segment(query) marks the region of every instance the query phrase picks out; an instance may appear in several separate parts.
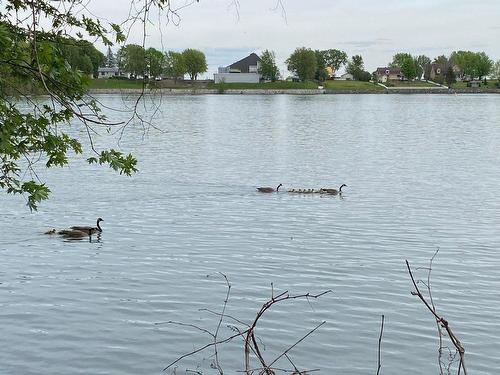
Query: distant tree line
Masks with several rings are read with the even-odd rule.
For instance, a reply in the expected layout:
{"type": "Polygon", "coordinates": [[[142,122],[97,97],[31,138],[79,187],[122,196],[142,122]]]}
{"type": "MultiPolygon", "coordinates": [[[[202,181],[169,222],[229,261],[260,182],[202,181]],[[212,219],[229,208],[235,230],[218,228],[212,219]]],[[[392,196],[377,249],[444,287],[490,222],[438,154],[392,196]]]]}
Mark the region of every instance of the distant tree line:
{"type": "Polygon", "coordinates": [[[286,61],[288,70],[294,74],[302,81],[310,80],[314,79],[318,81],[325,81],[328,77],[327,67],[331,68],[331,74],[337,72],[345,65],[347,73],[352,74],[354,80],[369,81],[372,75],[364,69],[364,64],[362,56],[356,55],[349,60],[347,53],[341,50],[334,49],[322,50],[313,50],[309,48],[301,47],[295,50],[286,61]]]}
{"type": "Polygon", "coordinates": [[[129,73],[132,77],[147,77],[151,78],[160,77],[168,77],[176,80],[183,77],[187,74],[191,80],[196,80],[198,75],[207,71],[207,65],[206,58],[203,52],[195,49],[186,49],[181,52],[171,51],[163,52],[153,48],[146,49],[140,45],[134,44],[127,44],[119,49],[115,57],[109,49],[107,60],[108,64],[113,63],[125,72],[129,73]]]}
{"type": "Polygon", "coordinates": [[[425,55],[413,56],[409,53],[398,53],[393,56],[392,62],[388,63],[390,67],[399,68],[404,76],[410,80],[421,79],[425,72],[425,69],[431,66],[431,64],[438,64],[444,71],[444,75],[437,79],[449,84],[455,83],[457,78],[464,79],[481,79],[490,75],[494,78],[500,79],[500,60],[495,63],[485,52],[481,52],[461,51],[455,51],[449,56],[441,55],[432,60],[425,55]]]}

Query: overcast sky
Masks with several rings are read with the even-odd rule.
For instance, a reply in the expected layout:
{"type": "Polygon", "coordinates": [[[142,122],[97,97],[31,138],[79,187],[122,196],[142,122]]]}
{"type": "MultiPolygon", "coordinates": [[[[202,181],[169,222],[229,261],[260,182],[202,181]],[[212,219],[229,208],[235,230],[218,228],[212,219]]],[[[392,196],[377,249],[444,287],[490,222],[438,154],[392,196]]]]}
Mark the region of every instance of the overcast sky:
{"type": "MultiPolygon", "coordinates": [[[[202,0],[179,11],[181,18],[179,25],[167,24],[163,18],[160,32],[157,18],[152,20],[156,24],[148,26],[146,45],[165,50],[172,49],[196,48],[205,52],[209,66],[208,76],[215,72],[218,66],[225,66],[253,52],[259,53],[266,49],[274,50],[281,70],[285,70],[284,61],[296,47],[304,46],[316,49],[335,48],[345,50],[349,55],[362,54],[367,70],[372,71],[379,66],[385,66],[396,52],[409,52],[413,54],[425,54],[432,58],[441,54],[449,54],[454,50],[462,49],[485,52],[495,60],[500,59],[500,0],[294,0],[282,0],[286,11],[286,19],[280,9],[274,10],[277,0],[240,0],[238,14],[231,0],[202,0]]],[[[95,0],[90,3],[95,14],[117,22],[126,18],[130,7],[130,0],[95,0]]],[[[142,30],[134,29],[128,39],[128,43],[142,43],[142,30]]],[[[176,7],[191,1],[173,0],[176,7]]]]}

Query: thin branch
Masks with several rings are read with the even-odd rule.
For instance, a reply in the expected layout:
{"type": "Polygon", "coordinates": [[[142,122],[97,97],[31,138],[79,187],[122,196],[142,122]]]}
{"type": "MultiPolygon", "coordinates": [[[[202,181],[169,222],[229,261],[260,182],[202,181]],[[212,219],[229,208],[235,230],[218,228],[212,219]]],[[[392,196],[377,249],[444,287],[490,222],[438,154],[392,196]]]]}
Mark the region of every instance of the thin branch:
{"type": "Polygon", "coordinates": [[[385,318],[384,315],[381,315],[381,326],[380,333],[378,341],[378,362],[377,373],[375,374],[379,375],[381,367],[381,347],[383,332],[384,326],[384,322],[385,318]]]}
{"type": "Polygon", "coordinates": [[[437,322],[442,325],[445,329],[451,341],[457,350],[460,357],[460,361],[458,369],[458,375],[460,375],[461,369],[463,369],[464,375],[467,375],[467,371],[465,365],[464,356],[465,358],[465,350],[463,346],[451,329],[447,320],[440,316],[436,312],[425,298],[418,287],[417,283],[415,280],[408,261],[406,259],[406,266],[415,290],[410,293],[416,296],[420,299],[435,318],[437,322]]]}

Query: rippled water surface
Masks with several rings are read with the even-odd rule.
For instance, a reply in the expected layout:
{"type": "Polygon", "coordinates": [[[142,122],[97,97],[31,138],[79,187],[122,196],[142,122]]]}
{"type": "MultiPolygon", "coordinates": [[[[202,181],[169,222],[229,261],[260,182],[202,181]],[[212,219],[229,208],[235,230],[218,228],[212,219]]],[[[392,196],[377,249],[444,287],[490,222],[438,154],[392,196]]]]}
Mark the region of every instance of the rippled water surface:
{"type": "MultiPolygon", "coordinates": [[[[500,214],[500,96],[381,95],[325,96],[195,96],[163,98],[155,122],[164,132],[130,125],[121,139],[120,147],[138,156],[140,172],[130,178],[83,162],[83,157],[73,157],[69,168],[39,171],[53,191],[52,198],[31,215],[22,198],[0,195],[0,374],[156,374],[177,357],[211,341],[208,335],[191,327],[156,323],[177,321],[214,331],[218,317],[200,309],[221,310],[227,289],[220,272],[226,274],[232,285],[226,313],[248,323],[271,294],[271,282],[276,293],[286,290],[295,293],[334,291],[317,300],[288,302],[275,306],[263,316],[257,329],[263,354],[269,362],[323,320],[327,323],[290,352],[290,357],[299,368],[320,369],[322,374],[375,374],[381,313],[387,318],[382,347],[382,374],[437,374],[437,331],[431,315],[413,295],[404,260],[408,259],[414,267],[425,267],[438,247],[431,280],[436,307],[448,320],[466,347],[468,368],[474,375],[500,372],[500,214]],[[104,218],[101,241],[66,241],[41,234],[47,229],[94,223],[97,216],[104,218]],[[344,197],[256,193],[255,186],[276,186],[280,182],[287,188],[337,187],[346,182],[344,197]]],[[[219,348],[222,365],[229,374],[245,368],[242,339],[219,348]]],[[[211,351],[178,363],[177,375],[190,369],[213,375],[211,351]]],[[[118,96],[101,96],[102,102],[117,109],[131,102],[118,96]]],[[[227,318],[222,324],[220,337],[230,335],[241,325],[227,318]]],[[[98,136],[97,146],[116,147],[117,137],[98,136]]],[[[415,275],[424,279],[428,272],[421,268],[415,275]]],[[[286,360],[279,366],[291,368],[286,360]]]]}

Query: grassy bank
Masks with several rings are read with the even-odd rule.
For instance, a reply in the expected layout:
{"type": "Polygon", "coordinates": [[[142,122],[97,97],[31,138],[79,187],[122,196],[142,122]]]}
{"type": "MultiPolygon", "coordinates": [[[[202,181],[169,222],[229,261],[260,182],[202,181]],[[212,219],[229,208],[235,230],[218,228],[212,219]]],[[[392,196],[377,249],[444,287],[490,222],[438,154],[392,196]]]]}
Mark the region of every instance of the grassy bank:
{"type": "MultiPolygon", "coordinates": [[[[481,87],[479,88],[490,89],[494,89],[498,87],[496,86],[497,80],[487,80],[487,85],[481,84],[481,87]]],[[[467,87],[467,82],[458,82],[451,85],[451,88],[456,89],[472,89],[474,88],[467,87]]]]}
{"type": "Polygon", "coordinates": [[[416,88],[431,87],[438,87],[435,84],[424,81],[420,81],[416,80],[418,81],[390,81],[388,84],[384,83],[383,84],[388,86],[389,87],[395,87],[399,88],[406,87],[416,88]]]}
{"type": "Polygon", "coordinates": [[[331,80],[324,82],[324,87],[329,90],[337,90],[341,91],[348,90],[379,91],[384,90],[382,87],[376,84],[368,82],[357,81],[347,80],[343,81],[339,80],[331,80]]]}
{"type": "Polygon", "coordinates": [[[110,79],[94,79],[90,81],[89,89],[141,89],[143,86],[143,82],[140,80],[132,80],[110,79]]]}
{"type": "Polygon", "coordinates": [[[306,89],[317,89],[319,85],[312,81],[302,82],[277,81],[275,82],[247,83],[219,83],[221,84],[209,83],[206,88],[212,89],[225,90],[229,89],[240,90],[250,89],[271,90],[276,90],[299,89],[301,90],[306,89]]]}

